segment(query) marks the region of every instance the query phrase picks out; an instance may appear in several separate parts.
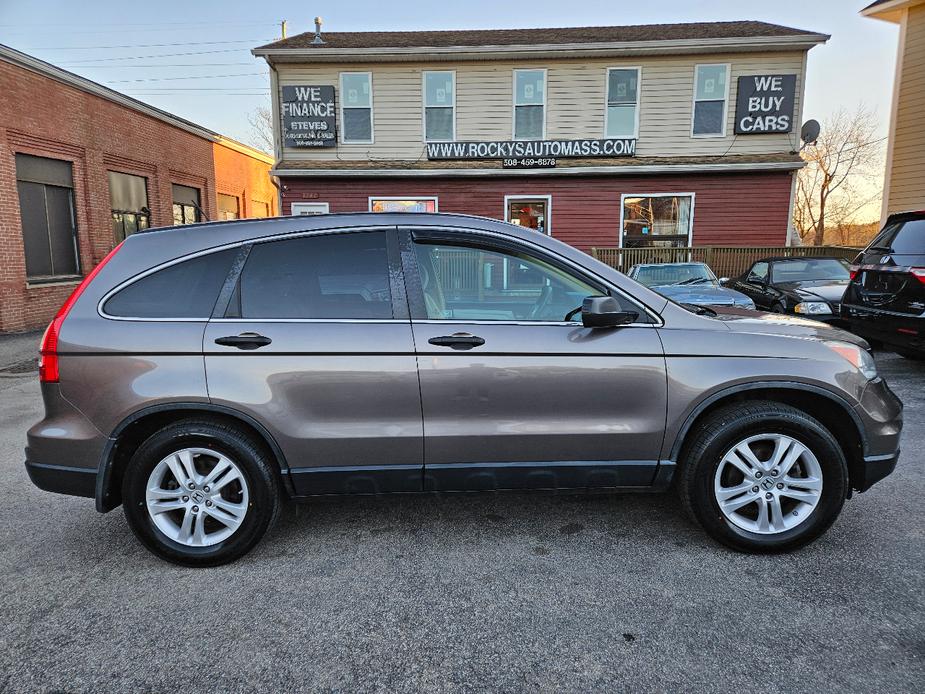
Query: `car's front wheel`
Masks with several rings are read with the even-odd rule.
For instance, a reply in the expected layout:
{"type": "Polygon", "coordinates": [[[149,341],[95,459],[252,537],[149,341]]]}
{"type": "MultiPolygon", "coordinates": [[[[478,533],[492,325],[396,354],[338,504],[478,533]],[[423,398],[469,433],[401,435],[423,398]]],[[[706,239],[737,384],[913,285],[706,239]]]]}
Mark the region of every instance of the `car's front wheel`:
{"type": "Polygon", "coordinates": [[[130,461],[124,475],[122,494],[125,514],[134,533],[151,551],[166,560],[190,566],[213,566],[233,561],[253,548],[272,524],[278,511],[279,488],[272,461],[260,443],[245,433],[220,421],[188,420],[167,426],[150,436],[138,449],[130,461]]]}
{"type": "Polygon", "coordinates": [[[825,532],[839,514],[847,494],[849,481],[847,465],[843,452],[830,432],[816,420],[801,410],[781,403],[764,401],[744,403],[723,408],[710,415],[687,447],[680,474],[679,486],[684,506],[712,537],[736,550],[758,552],[790,550],[809,543],[825,532]]]}

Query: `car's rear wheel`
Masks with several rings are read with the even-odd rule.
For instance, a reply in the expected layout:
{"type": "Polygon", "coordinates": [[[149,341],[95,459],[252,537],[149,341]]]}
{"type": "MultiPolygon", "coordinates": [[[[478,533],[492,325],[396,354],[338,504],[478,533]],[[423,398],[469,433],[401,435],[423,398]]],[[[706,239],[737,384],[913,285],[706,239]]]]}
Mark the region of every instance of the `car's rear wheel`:
{"type": "Polygon", "coordinates": [[[805,545],[824,533],[839,514],[847,494],[849,481],[846,459],[837,442],[829,431],[805,412],[781,403],[763,401],[739,404],[721,409],[709,416],[686,449],[679,484],[682,500],[689,513],[715,539],[737,550],[755,552],[785,551],[805,545]]]}
{"type": "Polygon", "coordinates": [[[140,446],[128,464],[123,481],[123,499],[125,514],[136,536],[152,551],[163,559],[190,566],[213,566],[233,561],[254,547],[274,521],[278,510],[279,489],[272,461],[260,443],[246,434],[219,421],[189,420],[168,426],[156,432],[140,446]]]}

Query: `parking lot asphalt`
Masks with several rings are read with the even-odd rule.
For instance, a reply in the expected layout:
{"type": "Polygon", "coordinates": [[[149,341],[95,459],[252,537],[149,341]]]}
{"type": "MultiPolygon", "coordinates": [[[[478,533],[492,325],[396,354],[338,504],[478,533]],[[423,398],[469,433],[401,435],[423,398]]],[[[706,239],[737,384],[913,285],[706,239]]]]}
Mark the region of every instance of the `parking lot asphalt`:
{"type": "Polygon", "coordinates": [[[111,691],[536,691],[921,691],[925,676],[925,365],[878,353],[881,371],[907,405],[903,452],[897,471],[871,490],[850,500],[833,528],[816,543],[796,553],[776,556],[746,556],[721,548],[686,520],[670,495],[477,495],[347,499],[285,508],[275,529],[255,551],[233,565],[201,571],[159,562],[133,539],[120,510],[100,516],[90,500],[48,494],[30,485],[22,465],[25,430],[42,416],[36,375],[0,379],[0,691],[106,692],[111,691]]]}

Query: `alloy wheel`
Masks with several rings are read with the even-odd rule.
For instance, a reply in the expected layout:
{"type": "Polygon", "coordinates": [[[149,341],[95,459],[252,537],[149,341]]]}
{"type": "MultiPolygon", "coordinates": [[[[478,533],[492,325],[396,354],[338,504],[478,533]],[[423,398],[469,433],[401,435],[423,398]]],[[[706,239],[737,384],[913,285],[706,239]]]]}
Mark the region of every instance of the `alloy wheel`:
{"type": "Polygon", "coordinates": [[[239,529],[247,512],[249,500],[248,486],[242,471],[234,461],[224,454],[206,448],[185,448],[172,453],[161,460],[150,473],[146,487],[146,508],[153,523],[167,538],[188,547],[206,547],[226,540],[239,529]]]}
{"type": "Polygon", "coordinates": [[[767,535],[780,533],[793,529],[808,519],[820,501],[823,485],[821,466],[812,451],[797,439],[784,434],[767,433],[748,437],[733,446],[723,457],[714,475],[714,493],[716,501],[725,519],[737,527],[750,532],[767,535]]]}

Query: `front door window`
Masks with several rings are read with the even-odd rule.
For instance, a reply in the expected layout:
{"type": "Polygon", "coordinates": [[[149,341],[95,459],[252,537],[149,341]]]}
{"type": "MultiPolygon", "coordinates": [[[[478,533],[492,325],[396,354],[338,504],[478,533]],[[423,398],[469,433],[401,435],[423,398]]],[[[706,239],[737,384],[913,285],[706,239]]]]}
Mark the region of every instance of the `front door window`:
{"type": "Polygon", "coordinates": [[[506,205],[506,220],[513,224],[537,231],[541,233],[550,233],[549,224],[549,198],[508,198],[506,205]]]}
{"type": "Polygon", "coordinates": [[[693,201],[692,195],[653,195],[645,196],[625,195],[623,199],[622,222],[622,247],[627,248],[650,247],[685,247],[690,245],[693,201]]]}

